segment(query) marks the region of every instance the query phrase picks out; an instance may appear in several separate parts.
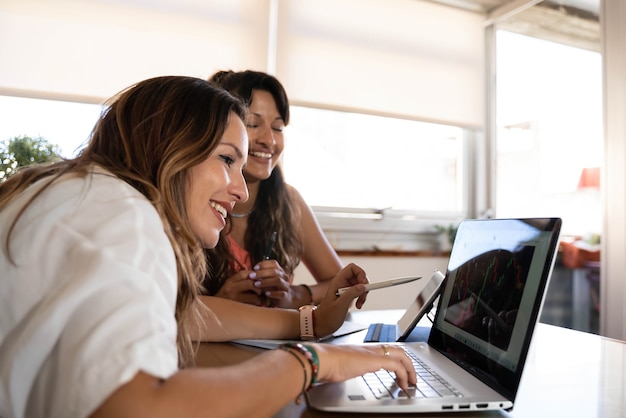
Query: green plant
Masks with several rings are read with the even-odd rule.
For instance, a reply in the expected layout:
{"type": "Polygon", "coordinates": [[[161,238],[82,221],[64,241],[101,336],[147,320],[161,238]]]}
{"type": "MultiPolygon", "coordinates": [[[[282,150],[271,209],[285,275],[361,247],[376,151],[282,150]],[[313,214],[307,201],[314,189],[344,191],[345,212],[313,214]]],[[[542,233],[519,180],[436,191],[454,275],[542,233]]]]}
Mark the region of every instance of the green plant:
{"type": "Polygon", "coordinates": [[[439,225],[435,225],[435,229],[441,234],[446,234],[449,243],[451,246],[454,242],[456,235],[458,227],[458,226],[453,224],[449,224],[448,226],[439,225]]]}
{"type": "Polygon", "coordinates": [[[16,173],[18,167],[36,163],[43,163],[55,160],[61,158],[60,149],[57,145],[51,144],[45,139],[41,137],[17,136],[1,142],[0,143],[0,182],[5,181],[7,178],[16,173]]]}

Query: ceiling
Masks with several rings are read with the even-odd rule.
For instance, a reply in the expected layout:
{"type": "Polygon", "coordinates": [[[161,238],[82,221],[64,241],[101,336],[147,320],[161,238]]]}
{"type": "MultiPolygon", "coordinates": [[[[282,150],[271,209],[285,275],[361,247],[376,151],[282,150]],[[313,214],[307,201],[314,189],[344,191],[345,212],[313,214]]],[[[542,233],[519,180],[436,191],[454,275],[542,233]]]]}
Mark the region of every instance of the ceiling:
{"type": "Polygon", "coordinates": [[[563,43],[573,46],[596,51],[600,51],[600,33],[599,16],[600,0],[435,0],[427,0],[429,1],[483,14],[487,23],[493,23],[497,28],[519,33],[555,42],[563,43]]]}
{"type": "Polygon", "coordinates": [[[436,3],[444,4],[471,11],[482,13],[487,15],[502,7],[525,7],[526,4],[551,3],[556,7],[560,6],[563,7],[572,8],[598,15],[599,9],[599,4],[600,0],[552,0],[543,2],[535,0],[429,0],[436,3]]]}

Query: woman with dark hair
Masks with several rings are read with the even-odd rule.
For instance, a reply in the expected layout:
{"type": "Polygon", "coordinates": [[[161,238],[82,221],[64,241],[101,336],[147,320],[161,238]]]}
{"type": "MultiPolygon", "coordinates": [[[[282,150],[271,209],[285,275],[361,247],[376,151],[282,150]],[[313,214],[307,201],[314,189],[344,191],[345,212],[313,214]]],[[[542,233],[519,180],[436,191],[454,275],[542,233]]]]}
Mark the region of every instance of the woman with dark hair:
{"type": "Polygon", "coordinates": [[[262,71],[219,71],[209,79],[245,101],[248,108],[246,125],[249,141],[248,165],[243,169],[250,195],[248,202],[238,203],[231,218],[232,222],[223,233],[227,239],[222,239],[215,249],[207,251],[207,257],[212,268],[211,278],[204,283],[210,294],[257,305],[297,308],[304,305],[318,304],[326,293],[328,282],[342,268],[342,263],[323,233],[311,209],[296,189],[285,182],[279,162],[284,148],[283,130],[289,123],[289,102],[284,88],[276,78],[262,71]],[[293,283],[294,271],[302,260],[318,284],[311,286],[293,283]],[[276,240],[272,249],[268,250],[268,242],[275,231],[276,240]]]}
{"type": "MultiPolygon", "coordinates": [[[[194,341],[223,341],[242,338],[297,339],[301,334],[299,312],[283,309],[267,309],[223,299],[198,295],[207,272],[204,249],[214,247],[235,204],[246,202],[248,195],[242,171],[248,157],[248,142],[243,121],[245,108],[238,99],[211,83],[197,78],[172,76],[149,79],[132,86],[111,101],[94,128],[88,145],[77,158],[44,165],[26,166],[0,185],[0,414],[3,418],[76,417],[186,417],[271,416],[316,381],[337,381],[384,368],[395,372],[402,388],[416,379],[411,362],[400,348],[332,346],[312,343],[286,344],[237,365],[217,368],[186,368],[194,363],[194,341]]],[[[341,324],[354,297],[359,305],[364,301],[365,271],[351,264],[340,271],[332,281],[308,333],[320,335],[332,332],[341,324]],[[349,291],[336,298],[334,291],[349,285],[349,291]]]]}

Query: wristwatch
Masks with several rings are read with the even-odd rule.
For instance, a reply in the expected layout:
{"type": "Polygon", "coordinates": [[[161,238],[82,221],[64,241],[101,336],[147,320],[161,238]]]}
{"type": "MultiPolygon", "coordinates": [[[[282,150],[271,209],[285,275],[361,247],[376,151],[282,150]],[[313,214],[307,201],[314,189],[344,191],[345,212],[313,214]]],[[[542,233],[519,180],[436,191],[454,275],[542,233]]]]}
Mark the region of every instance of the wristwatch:
{"type": "Polygon", "coordinates": [[[318,307],[315,305],[304,305],[299,308],[300,326],[300,336],[301,340],[311,341],[316,339],[314,325],[315,325],[314,318],[314,312],[318,307]]]}

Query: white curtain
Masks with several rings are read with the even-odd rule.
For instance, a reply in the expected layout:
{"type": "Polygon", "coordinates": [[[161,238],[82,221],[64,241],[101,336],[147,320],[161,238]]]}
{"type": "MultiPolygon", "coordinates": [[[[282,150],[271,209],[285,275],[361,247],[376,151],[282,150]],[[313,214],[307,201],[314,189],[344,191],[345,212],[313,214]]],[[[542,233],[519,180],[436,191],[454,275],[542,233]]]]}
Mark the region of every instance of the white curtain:
{"type": "Polygon", "coordinates": [[[3,0],[0,6],[0,94],[66,98],[97,102],[109,97],[134,82],[157,75],[182,74],[205,78],[218,69],[254,69],[274,72],[285,85],[293,103],[297,104],[399,116],[428,121],[438,121],[471,127],[482,127],[484,116],[484,35],[482,15],[418,0],[21,0],[3,0]]]}
{"type": "Polygon", "coordinates": [[[2,0],[0,6],[0,94],[15,92],[21,95],[50,96],[83,97],[97,101],[107,98],[133,83],[150,77],[162,75],[188,75],[206,78],[216,70],[226,68],[267,68],[268,0],[210,1],[172,0],[2,0]]]}
{"type": "Polygon", "coordinates": [[[468,127],[481,127],[484,122],[484,19],[481,15],[423,1],[408,0],[292,0],[279,2],[277,41],[277,75],[285,84],[293,102],[374,112],[380,114],[404,115],[426,121],[441,121],[468,127]]]}

